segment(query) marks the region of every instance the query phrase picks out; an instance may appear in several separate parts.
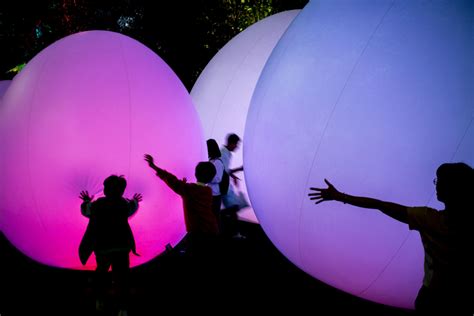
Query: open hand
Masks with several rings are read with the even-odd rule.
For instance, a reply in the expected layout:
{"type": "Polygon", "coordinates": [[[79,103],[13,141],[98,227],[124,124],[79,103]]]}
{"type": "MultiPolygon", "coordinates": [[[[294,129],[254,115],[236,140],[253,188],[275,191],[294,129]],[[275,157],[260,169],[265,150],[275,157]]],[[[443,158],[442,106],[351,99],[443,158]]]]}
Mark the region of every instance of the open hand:
{"type": "Polygon", "coordinates": [[[136,193],[133,195],[133,199],[137,201],[137,202],[141,202],[142,200],[142,195],[140,193],[136,193]]]}
{"type": "Polygon", "coordinates": [[[144,157],[145,161],[147,162],[150,167],[151,167],[155,166],[154,162],[154,158],[150,155],[149,154],[145,154],[144,157]]]}
{"type": "Polygon", "coordinates": [[[326,189],[318,188],[311,187],[310,190],[316,191],[315,192],[309,193],[310,200],[315,200],[315,204],[318,204],[325,201],[335,200],[342,194],[326,179],[324,179],[325,183],[329,186],[326,189]]]}
{"type": "Polygon", "coordinates": [[[81,199],[85,202],[90,202],[94,197],[94,195],[90,196],[88,192],[89,191],[81,191],[79,197],[81,199]]]}

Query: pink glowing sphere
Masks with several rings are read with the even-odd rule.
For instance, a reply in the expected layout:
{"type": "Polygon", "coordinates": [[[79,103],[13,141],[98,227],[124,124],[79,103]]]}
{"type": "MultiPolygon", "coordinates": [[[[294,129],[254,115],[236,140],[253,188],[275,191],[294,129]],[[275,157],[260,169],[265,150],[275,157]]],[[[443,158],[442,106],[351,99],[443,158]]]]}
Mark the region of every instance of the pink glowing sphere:
{"type": "Polygon", "coordinates": [[[139,42],[120,34],[103,31],[90,31],[69,36],[54,43],[38,54],[14,79],[3,99],[0,132],[2,146],[0,171],[2,175],[0,195],[0,228],[9,240],[26,255],[44,264],[59,267],[78,269],[93,269],[96,261],[90,258],[86,267],[81,266],[78,256],[78,247],[89,220],[81,215],[79,192],[86,189],[97,197],[102,196],[103,180],[111,174],[124,175],[128,183],[124,196],[131,198],[134,193],[142,193],[143,200],[137,213],[129,220],[141,258],[131,255],[131,266],[137,266],[160,254],[168,243],[174,245],[184,236],[185,230],[181,198],[169,189],[144,162],[143,153],[149,153],[155,156],[157,164],[180,177],[194,178],[194,167],[198,161],[205,159],[205,149],[199,120],[189,95],[179,79],[160,57],[139,42]]]}

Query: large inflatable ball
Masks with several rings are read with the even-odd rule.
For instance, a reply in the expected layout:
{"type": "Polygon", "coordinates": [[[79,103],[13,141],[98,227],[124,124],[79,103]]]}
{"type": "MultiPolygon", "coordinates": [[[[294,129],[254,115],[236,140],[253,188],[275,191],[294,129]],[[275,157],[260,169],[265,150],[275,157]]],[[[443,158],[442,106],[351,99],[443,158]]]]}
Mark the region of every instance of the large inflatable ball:
{"type": "Polygon", "coordinates": [[[0,104],[1,104],[3,96],[10,85],[11,84],[11,80],[4,80],[0,81],[0,104]]]}
{"type": "Polygon", "coordinates": [[[372,301],[411,309],[423,278],[423,251],[419,233],[376,210],[362,209],[338,202],[327,202],[316,205],[308,199],[309,187],[326,187],[325,177],[343,192],[360,196],[367,196],[411,206],[429,206],[440,210],[444,207],[436,198],[433,180],[437,167],[444,162],[464,162],[474,166],[474,109],[473,68],[474,44],[473,31],[474,5],[473,1],[401,1],[383,0],[363,1],[315,0],[310,2],[294,20],[273,51],[261,75],[251,102],[245,131],[244,156],[247,183],[252,204],[265,231],[276,246],[296,265],[316,278],[342,290],[372,301]]]}
{"type": "MultiPolygon", "coordinates": [[[[201,120],[206,140],[213,137],[221,145],[225,144],[227,134],[236,133],[245,142],[244,132],[248,109],[257,81],[266,62],[276,44],[300,10],[292,10],[279,13],[266,18],[252,25],[236,36],[230,41],[215,55],[202,72],[191,91],[191,95],[201,120]]],[[[258,221],[251,207],[239,211],[240,218],[254,222],[258,221]]],[[[232,158],[231,168],[241,167],[243,160],[242,149],[237,149],[232,158]]],[[[237,189],[247,195],[245,172],[243,175],[237,174],[241,180],[237,189]]]]}
{"type": "MultiPolygon", "coordinates": [[[[67,268],[82,269],[78,254],[78,247],[89,220],[81,215],[79,194],[83,189],[98,197],[103,196],[103,180],[112,174],[124,175],[128,183],[124,196],[130,198],[136,193],[142,193],[143,199],[137,213],[129,219],[140,257],[131,255],[131,265],[135,266],[150,260],[164,251],[167,244],[174,246],[184,236],[185,230],[181,197],[172,191],[156,176],[143,159],[145,152],[155,156],[157,164],[178,176],[194,181],[194,168],[197,162],[206,158],[199,120],[190,96],[178,78],[162,59],[142,44],[126,36],[106,31],[91,31],[67,36],[38,53],[14,79],[3,99],[1,111],[2,123],[0,130],[2,149],[0,204],[0,228],[12,244],[29,257],[48,265],[67,268]]],[[[91,258],[85,268],[93,268],[96,262],[91,258]]]]}

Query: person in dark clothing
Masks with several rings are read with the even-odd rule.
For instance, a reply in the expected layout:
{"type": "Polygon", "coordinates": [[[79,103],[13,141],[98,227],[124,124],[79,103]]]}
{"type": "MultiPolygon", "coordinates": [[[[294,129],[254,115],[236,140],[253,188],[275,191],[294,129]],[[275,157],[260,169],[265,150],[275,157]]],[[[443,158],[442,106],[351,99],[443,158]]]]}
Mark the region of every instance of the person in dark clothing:
{"type": "Polygon", "coordinates": [[[439,166],[436,172],[435,184],[437,199],[445,205],[445,209],[440,211],[424,206],[412,207],[366,197],[355,196],[343,193],[337,190],[330,182],[324,179],[329,188],[309,188],[315,192],[309,193],[310,200],[315,200],[316,204],[326,201],[337,201],[368,209],[377,209],[396,220],[408,224],[410,229],[419,231],[425,254],[424,268],[425,272],[423,282],[415,302],[415,309],[419,315],[474,315],[474,309],[474,254],[474,169],[464,163],[446,163],[439,166]]]}
{"type": "Polygon", "coordinates": [[[217,219],[212,210],[213,200],[211,188],[208,185],[214,177],[216,172],[214,165],[210,162],[201,162],[196,166],[195,171],[196,183],[189,183],[185,180],[181,180],[169,172],[156,166],[151,155],[145,154],[145,160],[151,168],[155,171],[157,176],[162,180],[176,193],[182,197],[183,203],[184,216],[187,233],[186,239],[189,245],[188,249],[189,255],[196,257],[201,257],[206,255],[210,250],[219,232],[217,219]]]}
{"type": "Polygon", "coordinates": [[[140,193],[134,194],[133,199],[125,199],[123,195],[127,183],[123,176],[110,175],[104,182],[104,196],[94,201],[87,191],[82,191],[79,197],[84,201],[81,205],[81,214],[90,219],[79,249],[80,261],[85,265],[90,255],[94,252],[97,264],[95,282],[95,287],[97,300],[96,305],[97,310],[102,310],[107,286],[107,273],[112,267],[112,273],[117,287],[119,308],[122,315],[126,315],[126,309],[128,289],[128,281],[130,265],[129,254],[131,252],[137,255],[135,241],[128,220],[138,209],[139,202],[143,199],[140,193]]]}

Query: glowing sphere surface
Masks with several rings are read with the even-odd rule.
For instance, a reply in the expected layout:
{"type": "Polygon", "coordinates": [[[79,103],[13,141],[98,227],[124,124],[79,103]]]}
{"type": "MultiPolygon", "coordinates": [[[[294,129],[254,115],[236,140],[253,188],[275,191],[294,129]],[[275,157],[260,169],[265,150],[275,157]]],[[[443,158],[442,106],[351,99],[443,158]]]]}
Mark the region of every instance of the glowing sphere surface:
{"type": "Polygon", "coordinates": [[[318,279],[357,296],[388,305],[411,308],[423,278],[423,251],[419,234],[376,210],[363,209],[336,202],[327,202],[315,205],[308,199],[309,187],[325,187],[324,178],[328,179],[342,192],[396,202],[410,206],[429,206],[439,209],[444,208],[435,198],[433,180],[437,167],[444,162],[462,161],[474,166],[474,153],[473,24],[474,7],[472,1],[328,1],[310,1],[294,20],[273,51],[261,75],[251,102],[245,131],[244,156],[247,184],[252,204],[265,231],[276,246],[296,265],[318,279]]]}
{"type": "MultiPolygon", "coordinates": [[[[86,190],[97,197],[102,196],[103,180],[111,174],[124,175],[128,183],[124,196],[131,198],[134,193],[142,193],[143,200],[137,213],[129,219],[140,257],[130,255],[132,267],[144,263],[162,252],[168,243],[175,245],[184,235],[185,231],[181,198],[167,187],[144,162],[143,153],[150,153],[156,157],[156,163],[179,177],[194,179],[194,167],[198,161],[205,159],[202,133],[198,117],[188,93],[173,71],[152,51],[137,41],[120,34],[103,31],[90,31],[69,36],[54,43],[35,56],[14,79],[3,100],[1,129],[2,145],[0,225],[4,234],[23,253],[44,264],[60,267],[82,269],[78,256],[78,247],[88,221],[80,212],[79,191],[86,190]]],[[[85,268],[90,269],[96,265],[92,257],[85,268]]]]}
{"type": "Polygon", "coordinates": [[[1,81],[0,82],[0,105],[2,100],[3,96],[11,83],[11,80],[3,80],[1,81]]]}
{"type": "MultiPolygon", "coordinates": [[[[292,10],[279,13],[266,18],[250,26],[227,43],[213,58],[204,69],[193,87],[191,94],[202,123],[205,139],[214,138],[220,144],[225,144],[227,134],[235,133],[245,140],[244,135],[245,124],[252,95],[262,70],[273,49],[284,32],[300,10],[292,10]]],[[[238,213],[241,218],[253,222],[259,222],[250,206],[238,213]]],[[[233,153],[231,168],[240,167],[244,161],[241,149],[233,153]]],[[[238,189],[247,194],[245,176],[238,175],[242,180],[238,189]]]]}

